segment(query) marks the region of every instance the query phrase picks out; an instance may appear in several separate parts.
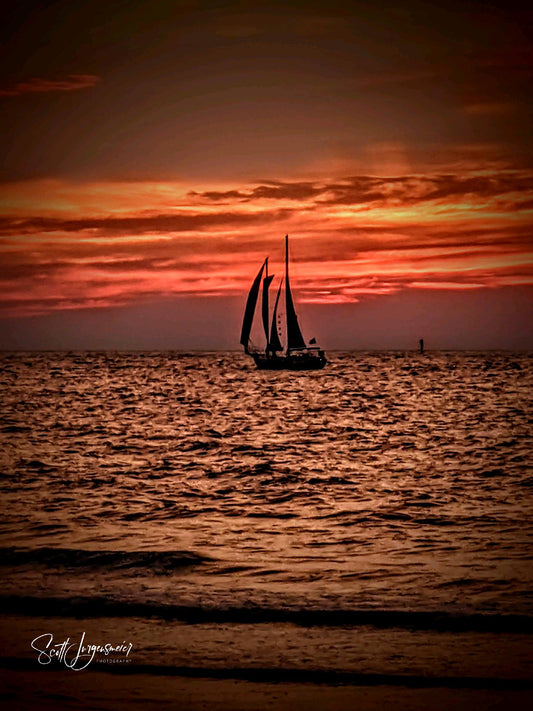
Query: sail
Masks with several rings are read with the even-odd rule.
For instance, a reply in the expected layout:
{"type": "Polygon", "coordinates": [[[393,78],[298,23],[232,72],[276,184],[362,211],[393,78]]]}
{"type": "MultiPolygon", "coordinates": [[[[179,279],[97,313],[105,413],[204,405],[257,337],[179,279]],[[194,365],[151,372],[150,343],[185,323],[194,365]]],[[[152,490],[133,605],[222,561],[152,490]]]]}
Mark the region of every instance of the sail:
{"type": "Polygon", "coordinates": [[[286,275],[285,280],[286,284],[285,288],[286,300],[287,337],[287,350],[305,348],[306,345],[301,332],[294,306],[289,279],[289,265],[288,242],[288,236],[286,236],[286,275]]]}
{"type": "Polygon", "coordinates": [[[268,290],[271,283],[274,277],[274,275],[269,276],[266,272],[265,278],[263,280],[262,303],[262,318],[265,335],[267,346],[269,341],[269,301],[268,290]]]}
{"type": "Polygon", "coordinates": [[[246,351],[248,350],[249,339],[260,287],[263,272],[266,262],[261,267],[253,283],[248,295],[243,321],[241,333],[240,343],[244,346],[246,351]]]}
{"type": "Polygon", "coordinates": [[[273,352],[282,350],[282,345],[280,341],[277,325],[277,312],[281,291],[283,281],[282,279],[279,286],[276,298],[273,312],[271,329],[269,343],[269,350],[273,352]]]}

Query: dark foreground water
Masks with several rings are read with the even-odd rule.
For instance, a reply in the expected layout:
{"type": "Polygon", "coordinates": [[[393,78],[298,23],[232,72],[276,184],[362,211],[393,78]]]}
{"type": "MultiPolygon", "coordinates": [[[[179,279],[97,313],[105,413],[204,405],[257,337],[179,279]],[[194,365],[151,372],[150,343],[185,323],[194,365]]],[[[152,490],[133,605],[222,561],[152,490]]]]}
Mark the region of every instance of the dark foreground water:
{"type": "MultiPolygon", "coordinates": [[[[315,373],[260,372],[238,354],[118,353],[1,353],[2,447],[0,451],[2,667],[13,676],[52,670],[58,685],[87,663],[82,675],[97,668],[106,678],[128,673],[128,681],[169,677],[356,686],[508,691],[531,700],[533,609],[531,470],[533,356],[523,353],[399,353],[334,353],[326,370],[315,373]],[[79,652],[80,644],[101,646],[79,652]]],[[[68,708],[82,708],[85,698],[71,689],[62,696],[68,708]]],[[[16,704],[24,696],[17,686],[5,698],[16,704]]]]}

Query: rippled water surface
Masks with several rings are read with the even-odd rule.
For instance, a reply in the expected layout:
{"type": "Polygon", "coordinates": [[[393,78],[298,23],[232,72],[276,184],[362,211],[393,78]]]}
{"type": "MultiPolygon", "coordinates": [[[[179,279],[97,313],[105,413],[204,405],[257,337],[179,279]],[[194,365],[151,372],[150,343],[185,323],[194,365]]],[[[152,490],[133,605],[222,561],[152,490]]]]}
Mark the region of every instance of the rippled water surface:
{"type": "Polygon", "coordinates": [[[530,467],[532,355],[504,353],[384,353],[332,353],[326,370],[314,373],[260,372],[239,354],[119,353],[34,353],[1,355],[2,415],[0,462],[3,520],[1,525],[4,609],[27,615],[28,601],[42,601],[41,614],[100,614],[184,620],[201,623],[264,622],[334,626],[365,624],[423,630],[520,631],[533,629],[531,492],[533,477],[530,467]]]}

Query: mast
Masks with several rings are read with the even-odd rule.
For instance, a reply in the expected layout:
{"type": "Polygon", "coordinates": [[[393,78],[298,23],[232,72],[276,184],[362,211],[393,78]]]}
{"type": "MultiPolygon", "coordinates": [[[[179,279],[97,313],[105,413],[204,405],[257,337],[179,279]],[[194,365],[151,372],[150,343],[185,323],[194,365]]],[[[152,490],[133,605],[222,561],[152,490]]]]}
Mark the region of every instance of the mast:
{"type": "Polygon", "coordinates": [[[249,353],[249,339],[260,287],[262,274],[266,264],[266,260],[265,260],[251,286],[248,296],[244,314],[240,340],[240,342],[244,347],[245,353],[249,353]]]}
{"type": "Polygon", "coordinates": [[[292,349],[301,349],[306,347],[298,322],[297,316],[295,310],[289,280],[289,262],[288,235],[285,236],[285,282],[287,333],[287,353],[292,349]]]}

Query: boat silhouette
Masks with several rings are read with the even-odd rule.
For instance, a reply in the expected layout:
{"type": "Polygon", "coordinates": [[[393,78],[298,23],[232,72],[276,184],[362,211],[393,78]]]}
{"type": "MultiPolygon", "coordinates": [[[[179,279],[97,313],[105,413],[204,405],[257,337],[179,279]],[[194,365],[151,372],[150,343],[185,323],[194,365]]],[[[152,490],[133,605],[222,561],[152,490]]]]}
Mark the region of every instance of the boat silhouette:
{"type": "Polygon", "coordinates": [[[243,320],[240,342],[244,347],[245,353],[253,358],[257,368],[272,370],[315,370],[323,368],[327,362],[324,351],[319,348],[314,338],[306,344],[299,325],[290,286],[288,236],[285,235],[285,275],[278,287],[272,314],[270,316],[269,299],[269,287],[275,275],[268,275],[268,257],[266,258],[253,282],[248,295],[243,320]],[[264,349],[256,348],[250,338],[260,291],[262,291],[261,306],[261,313],[266,345],[264,349]],[[285,293],[285,347],[278,329],[278,310],[283,284],[285,293]]]}

